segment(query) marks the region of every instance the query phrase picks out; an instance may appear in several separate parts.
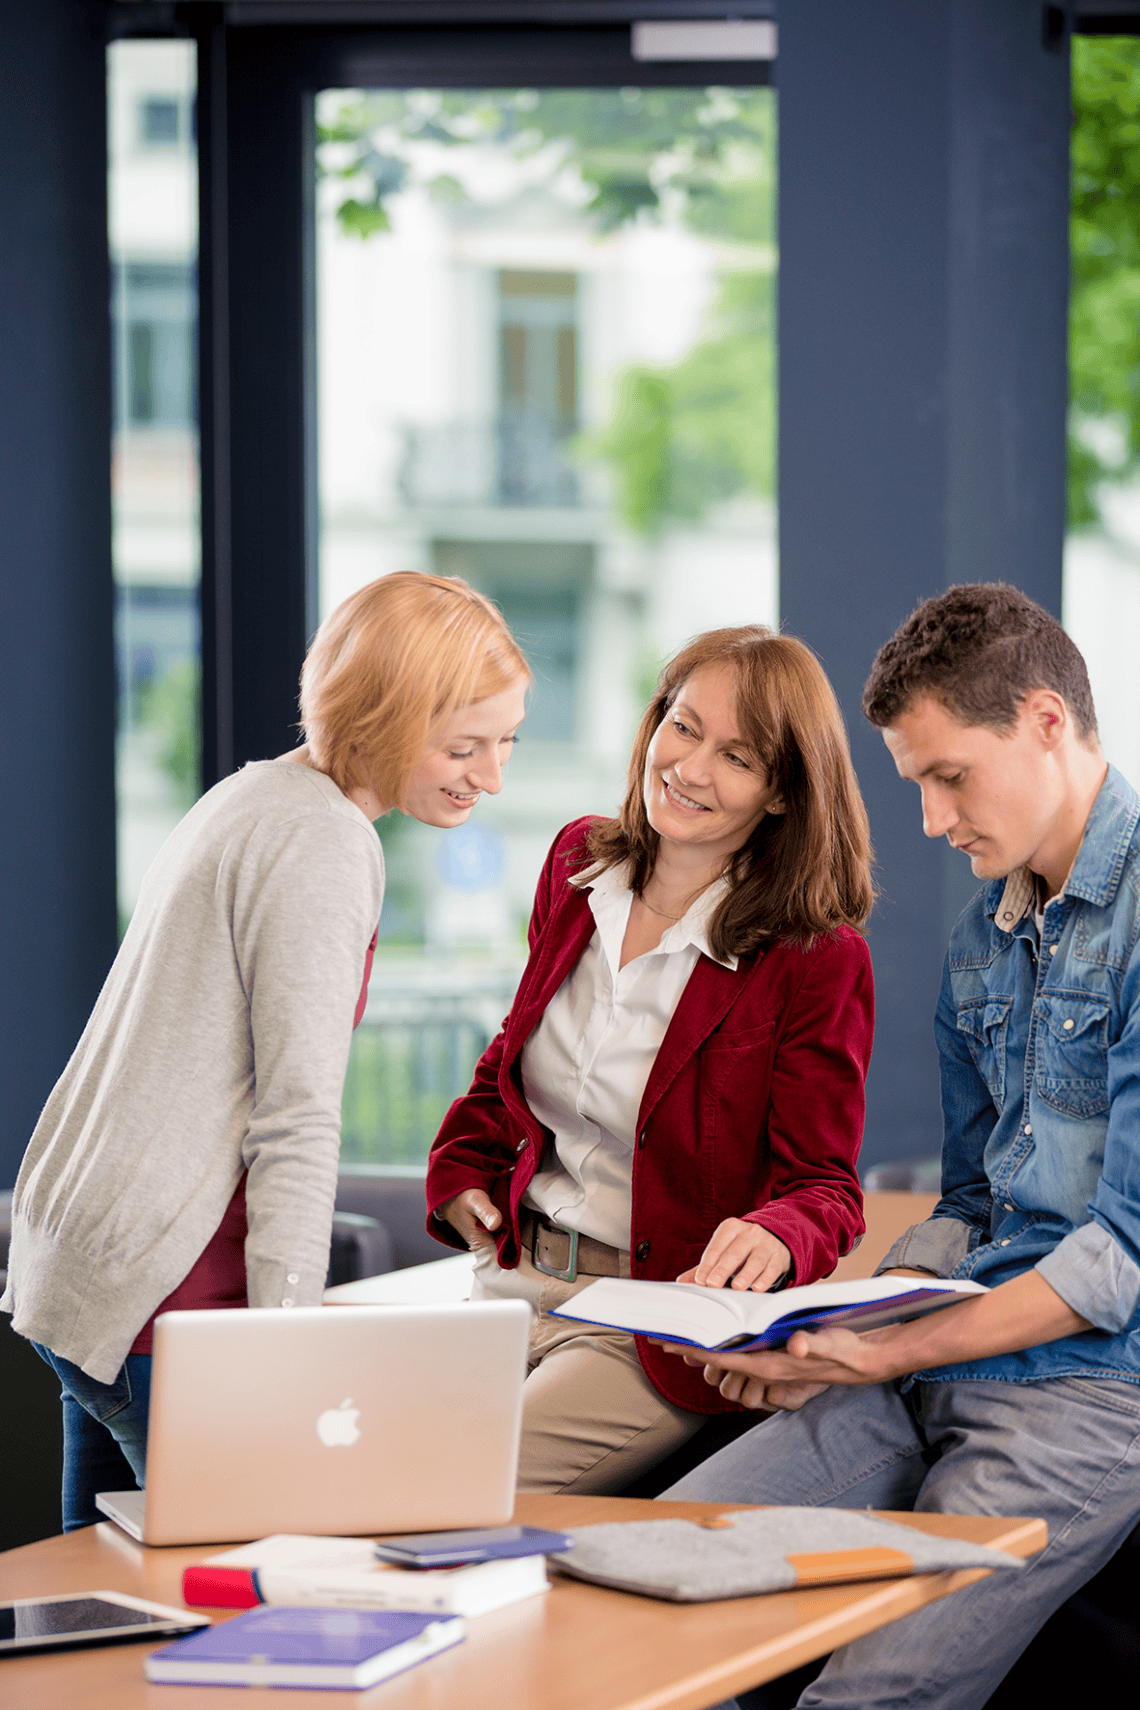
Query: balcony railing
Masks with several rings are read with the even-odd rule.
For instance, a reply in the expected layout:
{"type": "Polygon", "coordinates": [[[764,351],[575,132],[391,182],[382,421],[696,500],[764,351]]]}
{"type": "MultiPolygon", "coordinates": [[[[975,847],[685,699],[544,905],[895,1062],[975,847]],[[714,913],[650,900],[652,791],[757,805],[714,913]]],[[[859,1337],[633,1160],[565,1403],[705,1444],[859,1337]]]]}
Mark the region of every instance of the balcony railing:
{"type": "Polygon", "coordinates": [[[341,1159],[343,1164],[416,1164],[424,1161],[448,1107],[469,1086],[476,1063],[508,1011],[523,963],[490,963],[401,959],[387,965],[379,958],[371,983],[368,1007],[354,1038],[344,1092],[341,1159]]]}
{"type": "Polygon", "coordinates": [[[495,505],[528,508],[573,508],[581,503],[579,477],[565,450],[577,429],[539,414],[524,414],[487,422],[456,422],[406,428],[398,482],[404,501],[414,509],[434,506],[495,505]]]}

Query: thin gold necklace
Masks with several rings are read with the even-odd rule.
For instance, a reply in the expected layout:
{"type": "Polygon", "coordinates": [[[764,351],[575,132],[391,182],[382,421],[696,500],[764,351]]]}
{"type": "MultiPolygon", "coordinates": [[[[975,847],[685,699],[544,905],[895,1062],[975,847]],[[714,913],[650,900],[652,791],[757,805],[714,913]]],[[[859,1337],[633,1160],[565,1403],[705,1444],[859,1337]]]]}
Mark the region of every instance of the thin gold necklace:
{"type": "MultiPolygon", "coordinates": [[[[643,892],[640,899],[649,910],[660,917],[675,922],[681,921],[687,913],[699,896],[710,887],[706,884],[693,893],[687,901],[686,905],[681,914],[673,914],[658,908],[649,902],[643,892]]],[[[710,884],[716,881],[709,881],[710,884]]]]}
{"type": "Polygon", "coordinates": [[[640,899],[645,907],[658,916],[674,922],[681,920],[685,915],[675,915],[659,909],[649,903],[643,894],[640,899]]]}

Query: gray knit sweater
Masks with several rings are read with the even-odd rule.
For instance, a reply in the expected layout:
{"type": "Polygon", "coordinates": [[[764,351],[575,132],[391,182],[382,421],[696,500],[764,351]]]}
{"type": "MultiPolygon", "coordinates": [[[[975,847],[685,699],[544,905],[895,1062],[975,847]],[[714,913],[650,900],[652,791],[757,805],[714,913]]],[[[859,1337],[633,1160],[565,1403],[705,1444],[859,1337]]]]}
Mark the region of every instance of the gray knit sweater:
{"type": "Polygon", "coordinates": [[[338,1162],[342,1087],[367,948],[381,909],[384,873],[379,841],[365,816],[326,775],[284,760],[251,764],[207,793],[170,836],[147,875],[133,919],[83,1036],[44,1109],[21,1167],[14,1196],[9,1284],[0,1308],[14,1314],[14,1327],[106,1383],[113,1380],[141,1326],[187,1273],[215,1230],[246,1167],[249,1229],[246,1262],[250,1306],[319,1304],[325,1279],[338,1162]]]}

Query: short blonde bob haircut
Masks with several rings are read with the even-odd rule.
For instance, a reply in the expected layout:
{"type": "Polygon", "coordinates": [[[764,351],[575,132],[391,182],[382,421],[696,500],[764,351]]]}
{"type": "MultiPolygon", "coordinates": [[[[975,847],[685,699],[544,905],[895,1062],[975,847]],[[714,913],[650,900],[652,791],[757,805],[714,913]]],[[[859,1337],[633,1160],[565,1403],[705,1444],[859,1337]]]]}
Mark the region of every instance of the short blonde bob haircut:
{"type": "Polygon", "coordinates": [[[652,876],[660,841],[644,806],[644,775],[649,744],[688,679],[695,671],[712,666],[727,667],[735,680],[737,723],[754,761],[783,798],[783,814],[766,814],[725,869],[730,888],[710,922],[709,943],[716,956],[753,956],[768,943],[804,944],[844,924],[861,929],[874,901],[868,820],[850,758],[845,724],[830,683],[817,658],[803,642],[756,625],[710,631],[692,640],[665,666],[634,741],[625,799],[618,819],[595,821],[588,840],[590,854],[605,867],[628,861],[631,888],[639,897],[652,876]]]}
{"type": "Polygon", "coordinates": [[[496,695],[514,683],[530,681],[528,664],[496,607],[463,580],[410,571],[387,574],[348,597],[320,624],[302,669],[300,699],[301,725],[314,765],[345,791],[359,787],[373,788],[386,806],[401,807],[413,772],[430,751],[434,732],[461,708],[496,695]]]}

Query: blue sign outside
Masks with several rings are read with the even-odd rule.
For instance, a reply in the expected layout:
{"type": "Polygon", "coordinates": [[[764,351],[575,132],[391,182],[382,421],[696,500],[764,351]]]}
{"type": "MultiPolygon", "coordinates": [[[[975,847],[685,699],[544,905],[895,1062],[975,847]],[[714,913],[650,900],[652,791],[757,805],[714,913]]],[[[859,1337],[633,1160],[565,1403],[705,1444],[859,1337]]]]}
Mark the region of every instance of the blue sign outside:
{"type": "Polygon", "coordinates": [[[435,861],[438,874],[445,884],[454,889],[472,892],[488,889],[496,885],[505,871],[506,855],[504,840],[498,831],[485,823],[469,822],[440,837],[436,848],[435,861]]]}

